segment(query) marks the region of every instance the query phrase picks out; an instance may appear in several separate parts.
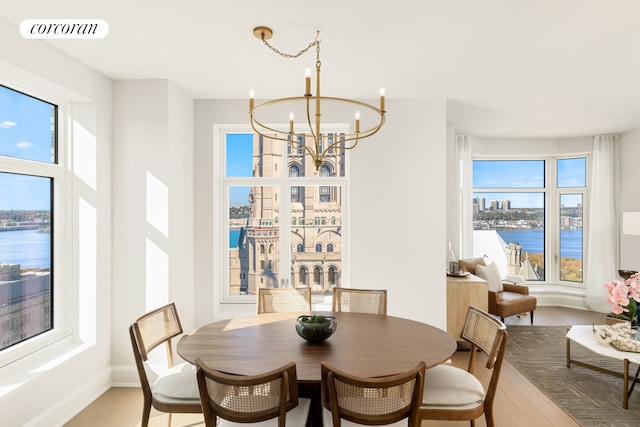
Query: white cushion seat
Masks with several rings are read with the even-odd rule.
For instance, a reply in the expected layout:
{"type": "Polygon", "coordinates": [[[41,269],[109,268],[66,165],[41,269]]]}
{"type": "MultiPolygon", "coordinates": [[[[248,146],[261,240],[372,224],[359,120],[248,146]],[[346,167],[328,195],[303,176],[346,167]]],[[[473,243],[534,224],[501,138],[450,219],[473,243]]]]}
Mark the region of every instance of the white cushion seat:
{"type": "Polygon", "coordinates": [[[422,407],[428,406],[430,409],[441,408],[450,410],[461,409],[471,409],[483,405],[485,396],[485,391],[483,385],[476,377],[465,370],[449,365],[439,365],[426,370],[424,388],[422,407]]]}
{"type": "Polygon", "coordinates": [[[158,401],[170,403],[180,402],[185,403],[189,401],[200,402],[200,397],[196,377],[196,367],[188,363],[180,363],[169,369],[157,376],[152,386],[153,394],[158,401]]]}
{"type": "MultiPolygon", "coordinates": [[[[303,398],[299,398],[297,406],[286,413],[286,425],[294,427],[298,426],[303,427],[306,425],[311,403],[310,399],[303,398]]],[[[240,423],[234,422],[220,418],[218,418],[217,427],[278,427],[278,418],[252,423],[240,423]]]]}

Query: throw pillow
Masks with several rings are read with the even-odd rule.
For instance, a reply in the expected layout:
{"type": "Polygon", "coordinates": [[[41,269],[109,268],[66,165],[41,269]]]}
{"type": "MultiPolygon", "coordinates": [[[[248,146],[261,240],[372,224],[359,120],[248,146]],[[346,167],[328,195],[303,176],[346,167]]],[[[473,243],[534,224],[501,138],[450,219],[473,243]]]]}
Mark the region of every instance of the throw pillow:
{"type": "Polygon", "coordinates": [[[495,292],[499,292],[503,291],[503,286],[500,274],[497,265],[493,262],[487,266],[479,265],[476,268],[476,274],[481,278],[487,281],[489,290],[495,292]]]}

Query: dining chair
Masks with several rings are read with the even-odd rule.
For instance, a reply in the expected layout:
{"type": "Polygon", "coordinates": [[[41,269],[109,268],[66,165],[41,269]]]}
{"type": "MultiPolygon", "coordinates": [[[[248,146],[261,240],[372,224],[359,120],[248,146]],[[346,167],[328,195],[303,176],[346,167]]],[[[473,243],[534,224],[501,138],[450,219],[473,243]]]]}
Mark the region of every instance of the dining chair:
{"type": "Polygon", "coordinates": [[[258,288],[257,305],[257,313],[260,314],[264,313],[283,312],[311,311],[311,289],[308,287],[299,287],[295,288],[258,288]]]}
{"type": "Polygon", "coordinates": [[[272,371],[255,375],[235,375],[218,371],[206,365],[199,357],[195,362],[197,367],[197,381],[206,427],[237,427],[249,423],[259,423],[260,427],[284,427],[288,425],[292,427],[302,427],[306,425],[309,417],[310,399],[299,398],[296,371],[296,364],[292,362],[272,371]]]}
{"type": "Polygon", "coordinates": [[[447,364],[443,364],[427,369],[425,377],[423,400],[420,410],[420,418],[424,420],[469,420],[472,427],[475,425],[473,421],[484,413],[487,427],[494,427],[493,412],[493,405],[508,338],[506,327],[503,323],[488,313],[470,305],[461,337],[470,344],[469,358],[466,370],[447,364]],[[485,368],[492,371],[486,390],[483,384],[474,374],[475,360],[479,349],[488,356],[485,368]]]}
{"type": "Polygon", "coordinates": [[[381,289],[359,289],[353,288],[333,287],[333,293],[332,310],[335,312],[352,312],[387,315],[387,290],[381,289]]]}
{"type": "Polygon", "coordinates": [[[137,319],[129,328],[130,336],[135,360],[143,394],[143,413],[141,427],[148,427],[151,407],[159,411],[168,413],[168,426],[171,426],[171,413],[202,413],[196,378],[196,371],[194,366],[186,362],[174,365],[173,353],[171,339],[179,335],[183,332],[176,308],[173,302],[145,314],[137,319]],[[166,348],[167,365],[161,367],[150,363],[149,358],[150,351],[163,344],[166,348]]]}
{"type": "Polygon", "coordinates": [[[321,365],[321,400],[323,408],[323,427],[354,427],[362,425],[381,425],[397,427],[403,426],[418,427],[421,421],[418,416],[418,412],[422,399],[426,363],[420,362],[408,371],[394,375],[377,377],[360,377],[340,370],[325,361],[321,365]]]}

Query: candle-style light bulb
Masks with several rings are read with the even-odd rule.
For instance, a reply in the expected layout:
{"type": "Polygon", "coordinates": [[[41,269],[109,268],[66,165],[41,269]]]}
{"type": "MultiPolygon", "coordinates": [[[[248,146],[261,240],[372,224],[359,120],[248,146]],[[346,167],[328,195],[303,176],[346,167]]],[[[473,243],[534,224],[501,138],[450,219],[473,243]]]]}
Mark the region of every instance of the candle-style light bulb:
{"type": "Polygon", "coordinates": [[[358,133],[359,133],[360,121],[360,115],[359,111],[356,111],[355,116],[355,132],[358,133]]]}
{"type": "Polygon", "coordinates": [[[310,87],[311,89],[311,82],[310,78],[311,74],[311,70],[310,67],[306,67],[305,72],[305,96],[311,96],[310,87]]]}
{"type": "Polygon", "coordinates": [[[385,90],[384,88],[380,88],[380,109],[383,113],[385,110],[385,90]]]}
{"type": "Polygon", "coordinates": [[[255,94],[253,90],[250,90],[249,93],[249,100],[250,104],[249,106],[250,112],[253,111],[254,105],[254,98],[255,94]]]}
{"type": "Polygon", "coordinates": [[[294,121],[294,116],[293,112],[290,112],[289,117],[289,132],[292,136],[293,135],[294,121]]]}

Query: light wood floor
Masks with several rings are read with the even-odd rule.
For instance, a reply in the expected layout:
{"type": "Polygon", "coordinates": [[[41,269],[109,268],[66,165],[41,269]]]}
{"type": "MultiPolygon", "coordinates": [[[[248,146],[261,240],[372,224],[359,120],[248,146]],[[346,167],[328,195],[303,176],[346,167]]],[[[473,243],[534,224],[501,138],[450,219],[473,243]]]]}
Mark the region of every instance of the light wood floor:
{"type": "MultiPolygon", "coordinates": [[[[520,427],[579,427],[581,426],[557,406],[507,362],[504,364],[494,407],[495,413],[495,422],[498,427],[508,427],[516,425],[520,427]]],[[[122,388],[114,387],[105,393],[66,424],[65,427],[140,427],[142,395],[138,388],[122,388]]],[[[590,324],[602,320],[602,314],[556,307],[540,307],[535,311],[534,324],[539,325],[550,325],[590,324]]],[[[197,414],[173,414],[171,427],[204,427],[202,416],[197,414]]],[[[448,427],[469,426],[469,422],[446,422],[424,421],[421,427],[448,427]]],[[[167,427],[167,415],[153,411],[149,427],[167,427]]],[[[524,316],[520,319],[514,316],[506,319],[506,325],[528,325],[530,321],[529,316],[524,316]]],[[[464,366],[469,352],[458,352],[452,359],[455,366],[464,366]]],[[[478,357],[476,373],[479,375],[486,370],[483,364],[486,359],[478,357]]],[[[476,422],[476,427],[486,427],[485,419],[481,417],[476,422]]]]}

